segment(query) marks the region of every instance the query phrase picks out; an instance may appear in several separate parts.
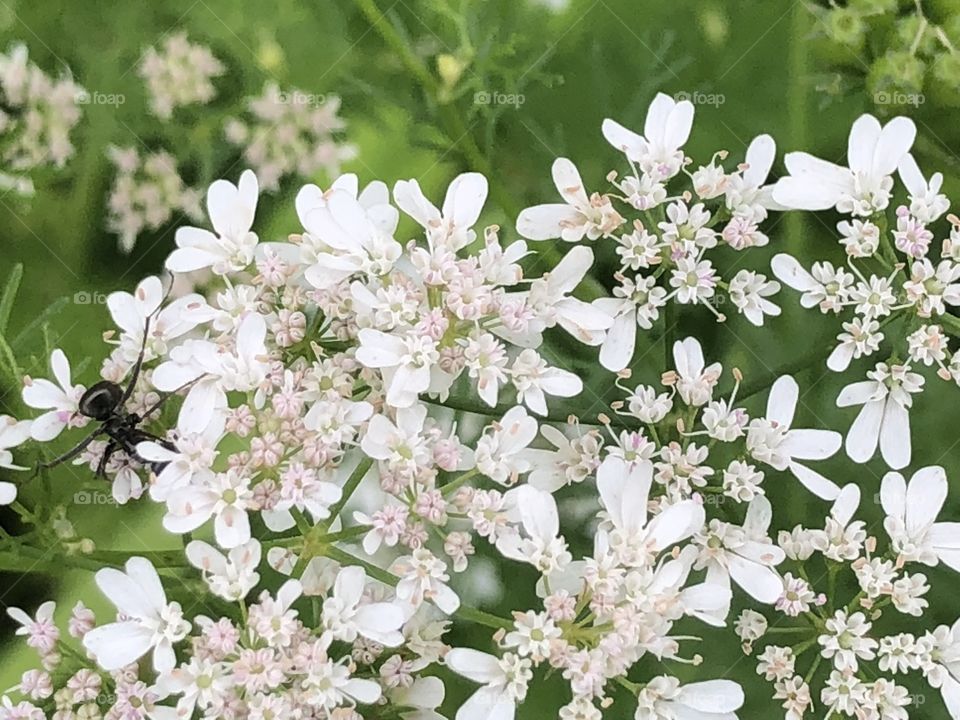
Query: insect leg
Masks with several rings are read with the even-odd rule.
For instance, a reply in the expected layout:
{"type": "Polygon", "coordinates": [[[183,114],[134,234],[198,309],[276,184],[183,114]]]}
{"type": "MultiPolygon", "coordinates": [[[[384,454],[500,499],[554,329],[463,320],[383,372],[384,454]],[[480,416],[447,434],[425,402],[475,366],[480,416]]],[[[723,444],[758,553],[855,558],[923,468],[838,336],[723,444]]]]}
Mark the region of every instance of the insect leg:
{"type": "Polygon", "coordinates": [[[106,447],[98,465],[95,475],[102,478],[106,478],[106,466],[114,452],[118,449],[118,444],[112,437],[106,447]]]}
{"type": "Polygon", "coordinates": [[[73,448],[65,453],[49,461],[45,462],[39,463],[38,468],[48,469],[56,466],[74,458],[84,451],[97,436],[103,433],[102,425],[91,433],[77,445],[73,448]]]}

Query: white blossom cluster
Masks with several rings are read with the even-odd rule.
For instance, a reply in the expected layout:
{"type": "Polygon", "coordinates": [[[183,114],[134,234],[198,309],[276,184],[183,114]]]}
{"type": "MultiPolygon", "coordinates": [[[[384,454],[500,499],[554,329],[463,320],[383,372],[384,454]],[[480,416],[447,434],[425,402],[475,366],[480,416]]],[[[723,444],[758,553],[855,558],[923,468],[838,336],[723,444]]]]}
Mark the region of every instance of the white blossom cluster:
{"type": "Polygon", "coordinates": [[[166,36],[159,48],[151,47],[145,51],[138,68],[138,73],[145,83],[148,91],[151,113],[164,120],[169,120],[176,108],[196,104],[206,104],[216,96],[216,90],[211,80],[225,73],[226,69],[207,46],[189,41],[185,32],[176,32],[166,36]]]}
{"type": "Polygon", "coordinates": [[[773,190],[774,200],[786,207],[809,210],[834,210],[844,217],[836,226],[846,263],[820,260],[807,269],[789,254],[781,253],[772,258],[772,270],[782,282],[801,293],[800,305],[841,319],[837,344],[825,363],[833,372],[845,373],[855,364],[866,379],[847,385],[836,400],[839,407],[861,406],[846,438],[848,457],[863,464],[879,451],[890,468],[901,469],[911,463],[909,411],[927,383],[923,368],[935,368],[938,380],[960,385],[960,353],[950,349],[949,335],[960,335],[960,319],[949,311],[960,304],[960,220],[950,214],[949,235],[935,224],[949,211],[949,199],[940,192],[944,176],[937,172],[927,181],[910,153],[917,131],[912,121],[900,116],[883,125],[866,114],[855,122],[848,137],[848,167],[836,165],[802,152],[787,153],[785,160],[789,175],[779,180],[773,190]],[[898,174],[907,196],[902,204],[896,204],[894,174],[898,174]]]}
{"type": "Polygon", "coordinates": [[[926,695],[909,692],[906,676],[921,676],[931,688],[939,690],[952,717],[960,715],[960,682],[955,665],[960,642],[960,624],[937,627],[922,633],[896,632],[897,624],[884,615],[921,617],[930,604],[924,596],[931,589],[927,576],[916,567],[943,565],[960,572],[960,535],[956,523],[936,521],[947,497],[948,481],[942,467],[933,466],[918,469],[908,482],[898,471],[883,477],[879,499],[886,516],[883,523],[887,541],[879,541],[862,520],[853,519],[862,500],[859,486],[848,484],[835,501],[822,529],[798,526],[779,533],[777,541],[782,556],[783,590],[772,611],[774,621],[751,609],[742,611],[734,626],[747,654],[757,654],[756,672],[774,685],[774,698],[781,702],[788,718],[802,718],[815,711],[828,716],[900,720],[925,716],[924,710],[910,711],[929,702],[926,695]],[[858,590],[847,602],[836,593],[836,576],[852,571],[858,590]]]}
{"type": "Polygon", "coordinates": [[[164,151],[148,153],[142,156],[134,147],[110,147],[109,156],[117,171],[107,202],[107,230],[119,236],[120,249],[128,254],[132,249],[138,236],[146,230],[156,230],[168,223],[179,213],[193,220],[199,220],[203,217],[201,205],[202,193],[186,186],[177,171],[176,160],[172,155],[164,151]]]}
{"type": "Polygon", "coordinates": [[[32,171],[49,166],[62,168],[75,151],[69,135],[81,117],[79,103],[83,101],[85,91],[69,77],[52,78],[28,59],[27,46],[17,43],[0,57],[0,152],[5,168],[0,174],[0,188],[28,196],[33,194],[32,171]]]}
{"type": "Polygon", "coordinates": [[[563,202],[538,205],[524,210],[517,219],[517,233],[536,242],[558,238],[571,243],[604,239],[615,242],[620,268],[615,274],[613,296],[593,303],[614,319],[609,331],[601,341],[600,363],[615,372],[628,366],[634,354],[637,328],[650,330],[669,304],[706,306],[723,322],[720,292],[754,325],[762,326],[765,316],[778,316],[781,310],[767,298],[779,292],[779,283],[745,268],[725,280],[709,252],[725,246],[739,252],[768,245],[769,238],[760,230],[770,211],[784,209],[773,200],[767,178],[776,155],[775,141],[767,134],[754,138],[747,150],[745,162],[729,173],[719,163],[728,155],[724,150],[691,173],[688,169],[692,162],[682,150],[690,135],[694,117],[694,104],[658,93],[648,111],[642,136],[611,119],[603,121],[604,138],[625,156],[631,171],[623,176],[613,170],[606,178],[615,187],[610,193],[588,192],[574,163],[563,157],[553,163],[553,180],[563,202]],[[682,173],[692,190],[679,187],[682,173]]]}
{"type": "MultiPolygon", "coordinates": [[[[707,360],[701,342],[690,336],[672,343],[669,368],[629,365],[643,303],[622,295],[588,302],[578,297],[595,259],[592,245],[576,244],[541,273],[525,239],[502,239],[498,226],[478,227],[489,189],[484,175],[466,172],[453,180],[438,207],[412,178],[388,186],[344,174],[326,189],[307,184],[295,198],[299,227],[283,241],[261,241],[254,229],[261,182],[250,170],[207,189],[205,227],[181,226],[165,267],[181,281],[205,275],[204,285],[172,295],[158,276],[108,296],[110,350],[93,385],[77,384],[68,356],[57,348],[50,357],[50,378],[24,377],[23,403],[38,412],[29,421],[0,416],[0,468],[22,469],[32,440],[48,465],[63,460],[81,478],[106,477],[117,505],[153,502],[182,550],[108,551],[78,533],[67,509],[29,505],[16,483],[0,482],[0,501],[21,515],[28,532],[0,539],[5,553],[34,559],[54,541],[59,563],[89,568],[117,614],[99,619],[82,603],[73,608],[62,634],[53,603],[8,611],[39,660],[0,701],[0,720],[235,718],[486,720],[557,716],[562,720],[733,720],[745,716],[741,680],[752,668],[719,666],[705,635],[731,626],[789,719],[839,717],[879,720],[926,717],[907,688],[922,680],[940,693],[951,716],[960,719],[960,628],[900,633],[896,620],[923,618],[930,582],[919,565],[960,570],[960,525],[940,517],[947,501],[947,473],[937,466],[916,468],[909,481],[892,471],[874,486],[858,472],[844,485],[831,478],[844,437],[811,416],[791,375],[747,392],[741,372],[707,360]],[[543,340],[547,332],[599,349],[618,397],[594,414],[584,383],[543,340]],[[529,601],[502,617],[478,608],[470,584],[490,557],[529,601]],[[794,526],[789,505],[773,507],[771,485],[787,484],[825,517],[823,527],[794,526]],[[858,515],[862,495],[875,494],[884,514],[882,540],[858,515]],[[465,644],[446,632],[460,622],[474,624],[490,637],[465,644]],[[548,676],[557,701],[546,714],[532,690],[548,676]],[[459,708],[444,699],[464,679],[476,687],[459,708]],[[556,409],[565,397],[581,404],[578,415],[558,420],[556,409]],[[419,227],[413,237],[397,234],[401,211],[419,227]],[[697,667],[695,680],[680,680],[682,663],[697,667]],[[570,499],[586,512],[564,512],[570,499]]],[[[762,214],[788,205],[765,185],[773,141],[753,141],[747,164],[728,175],[713,163],[692,175],[702,207],[668,196],[665,183],[682,171],[691,110],[660,95],[651,107],[643,139],[608,123],[606,134],[619,139],[636,174],[614,182],[628,199],[644,185],[657,202],[627,201],[653,235],[648,266],[622,267],[617,279],[664,276],[663,296],[684,304],[672,273],[746,225],[756,246],[762,214]],[[706,190],[708,175],[723,189],[706,190]]],[[[516,224],[526,239],[617,237],[619,196],[587,196],[569,162],[557,161],[556,182],[567,203],[526,209],[516,224]]]]}
{"type": "Polygon", "coordinates": [[[339,115],[340,97],[333,95],[319,95],[295,89],[282,90],[276,83],[268,82],[260,96],[249,99],[246,117],[228,120],[225,127],[226,140],[239,148],[245,161],[255,170],[263,188],[269,191],[276,191],[282,178],[291,174],[307,179],[321,171],[332,178],[339,174],[342,163],[356,157],[356,148],[340,139],[346,123],[339,115]]]}

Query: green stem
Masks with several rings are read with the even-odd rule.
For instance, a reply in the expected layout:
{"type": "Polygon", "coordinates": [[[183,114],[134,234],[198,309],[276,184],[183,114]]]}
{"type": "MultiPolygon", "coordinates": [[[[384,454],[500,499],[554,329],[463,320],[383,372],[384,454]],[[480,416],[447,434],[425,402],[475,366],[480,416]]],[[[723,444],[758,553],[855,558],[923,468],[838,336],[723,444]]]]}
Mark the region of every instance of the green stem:
{"type": "Polygon", "coordinates": [[[347,480],[342,490],[342,494],[340,500],[330,507],[330,517],[325,525],[322,524],[315,527],[323,527],[325,532],[336,517],[337,518],[350,498],[370,469],[374,461],[372,458],[365,457],[358,464],[347,480]]]}
{"type": "Polygon", "coordinates": [[[441,487],[441,493],[445,496],[447,496],[461,486],[468,480],[478,475],[479,471],[475,468],[462,474],[452,481],[441,487]]]}

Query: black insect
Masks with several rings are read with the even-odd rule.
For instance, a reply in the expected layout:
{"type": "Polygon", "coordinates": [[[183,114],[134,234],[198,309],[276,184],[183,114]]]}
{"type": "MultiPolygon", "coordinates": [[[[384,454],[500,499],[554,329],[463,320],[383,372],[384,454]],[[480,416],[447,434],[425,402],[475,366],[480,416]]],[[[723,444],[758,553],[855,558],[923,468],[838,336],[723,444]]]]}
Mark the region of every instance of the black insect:
{"type": "Polygon", "coordinates": [[[111,457],[118,450],[122,450],[129,457],[150,467],[156,473],[161,472],[166,463],[151,462],[143,459],[136,452],[137,443],[151,440],[172,450],[176,449],[170,442],[141,428],[141,424],[149,419],[176,391],[165,395],[141,415],[127,412],[125,406],[136,386],[142,367],[151,318],[147,318],[141,348],[126,389],[111,381],[99,381],[86,390],[79,400],[78,409],[81,414],[99,423],[98,427],[72,449],[52,460],[41,464],[41,468],[50,468],[72,459],[85,450],[89,444],[103,434],[109,438],[96,472],[97,477],[105,477],[105,469],[111,457]]]}

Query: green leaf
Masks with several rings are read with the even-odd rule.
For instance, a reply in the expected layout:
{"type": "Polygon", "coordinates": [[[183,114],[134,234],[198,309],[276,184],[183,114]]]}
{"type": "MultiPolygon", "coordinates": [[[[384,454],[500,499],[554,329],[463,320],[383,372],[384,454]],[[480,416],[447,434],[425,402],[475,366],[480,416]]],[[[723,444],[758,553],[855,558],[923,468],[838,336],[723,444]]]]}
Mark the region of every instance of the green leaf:
{"type": "Polygon", "coordinates": [[[9,276],[0,298],[0,335],[6,334],[13,307],[23,276],[23,264],[18,262],[13,268],[9,276]]]}
{"type": "Polygon", "coordinates": [[[8,343],[2,333],[0,333],[0,367],[3,367],[12,382],[13,387],[19,384],[22,374],[20,370],[13,351],[8,343]]]}
{"type": "Polygon", "coordinates": [[[69,302],[71,298],[65,297],[61,297],[53,302],[20,332],[10,343],[11,348],[18,350],[22,349],[23,344],[28,341],[35,331],[40,328],[53,316],[59,313],[69,302]]]}

